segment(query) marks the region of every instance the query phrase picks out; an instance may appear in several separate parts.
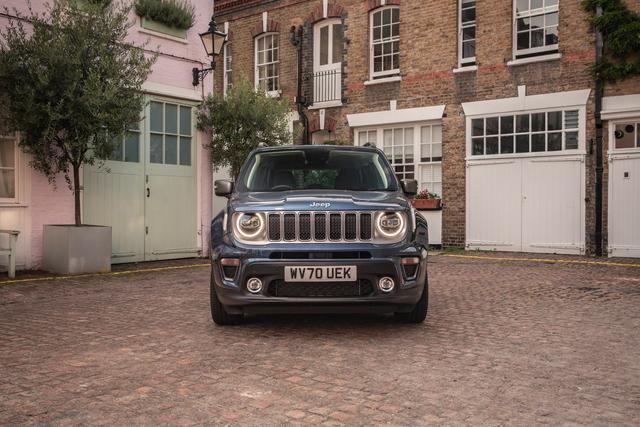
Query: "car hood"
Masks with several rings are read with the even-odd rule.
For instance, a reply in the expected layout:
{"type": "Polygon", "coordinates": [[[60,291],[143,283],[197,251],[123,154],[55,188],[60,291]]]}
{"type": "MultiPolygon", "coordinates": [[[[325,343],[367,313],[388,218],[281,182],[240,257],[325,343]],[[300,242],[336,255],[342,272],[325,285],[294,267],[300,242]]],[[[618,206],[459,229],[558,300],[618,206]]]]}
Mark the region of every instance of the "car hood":
{"type": "Polygon", "coordinates": [[[275,192],[250,192],[234,194],[230,201],[230,206],[233,211],[244,212],[275,211],[316,211],[369,210],[403,210],[408,208],[410,204],[407,198],[401,192],[371,191],[332,191],[322,190],[316,191],[303,190],[299,191],[275,192]]]}

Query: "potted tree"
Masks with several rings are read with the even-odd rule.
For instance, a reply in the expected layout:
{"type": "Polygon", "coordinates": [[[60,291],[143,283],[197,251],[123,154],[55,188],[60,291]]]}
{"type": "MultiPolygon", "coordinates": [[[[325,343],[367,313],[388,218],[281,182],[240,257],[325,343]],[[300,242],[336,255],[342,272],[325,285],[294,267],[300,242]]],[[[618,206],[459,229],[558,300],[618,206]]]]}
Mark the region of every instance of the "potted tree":
{"type": "Polygon", "coordinates": [[[109,271],[111,262],[111,228],[83,224],[81,212],[81,168],[83,164],[93,164],[109,157],[117,145],[116,138],[132,123],[137,122],[143,106],[142,86],[156,57],[146,57],[143,49],[127,41],[129,7],[99,1],[85,2],[81,7],[76,0],[60,0],[48,5],[44,14],[33,13],[9,20],[0,45],[0,82],[7,104],[7,119],[10,129],[21,132],[20,148],[31,156],[31,166],[45,175],[51,184],[63,178],[74,196],[75,224],[45,225],[43,232],[43,268],[60,274],[109,271]],[[27,30],[22,22],[29,22],[31,27],[27,30]]]}
{"type": "Polygon", "coordinates": [[[433,210],[441,208],[441,201],[440,197],[436,194],[429,191],[425,189],[420,192],[412,199],[412,203],[415,208],[419,210],[422,209],[429,209],[433,210]]]}
{"type": "Polygon", "coordinates": [[[287,118],[290,108],[287,101],[267,96],[264,92],[255,90],[252,84],[245,79],[241,79],[226,96],[220,93],[209,95],[199,110],[197,120],[198,128],[210,134],[212,140],[207,144],[213,164],[216,168],[229,168],[232,177],[236,177],[248,155],[251,151],[261,145],[271,146],[291,143],[292,139],[287,118]]]}

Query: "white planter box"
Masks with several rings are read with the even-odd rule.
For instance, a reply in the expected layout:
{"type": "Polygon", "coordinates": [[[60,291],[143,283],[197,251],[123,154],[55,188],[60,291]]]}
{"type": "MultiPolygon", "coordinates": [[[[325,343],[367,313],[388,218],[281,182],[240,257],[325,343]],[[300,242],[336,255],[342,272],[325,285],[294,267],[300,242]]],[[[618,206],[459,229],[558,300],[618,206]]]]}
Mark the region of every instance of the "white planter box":
{"type": "Polygon", "coordinates": [[[61,274],[102,273],[111,271],[112,235],[111,227],[101,226],[85,225],[78,227],[71,225],[45,225],[43,235],[43,270],[61,274]]]}

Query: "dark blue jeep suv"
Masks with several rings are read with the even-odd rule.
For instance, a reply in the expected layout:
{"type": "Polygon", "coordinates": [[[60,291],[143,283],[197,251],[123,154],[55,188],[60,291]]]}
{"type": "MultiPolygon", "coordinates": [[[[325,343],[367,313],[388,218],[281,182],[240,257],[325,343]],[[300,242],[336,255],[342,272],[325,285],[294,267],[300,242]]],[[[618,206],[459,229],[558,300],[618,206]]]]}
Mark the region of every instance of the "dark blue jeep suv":
{"type": "Polygon", "coordinates": [[[426,220],[413,209],[407,196],[416,194],[416,180],[398,180],[382,152],[376,148],[320,145],[259,148],[251,153],[242,168],[236,182],[215,181],[215,194],[229,198],[227,208],[213,220],[211,231],[211,312],[214,322],[220,325],[239,323],[245,314],[282,312],[289,313],[339,312],[393,312],[399,320],[412,323],[422,322],[426,318],[428,301],[427,258],[428,235],[426,220]]]}

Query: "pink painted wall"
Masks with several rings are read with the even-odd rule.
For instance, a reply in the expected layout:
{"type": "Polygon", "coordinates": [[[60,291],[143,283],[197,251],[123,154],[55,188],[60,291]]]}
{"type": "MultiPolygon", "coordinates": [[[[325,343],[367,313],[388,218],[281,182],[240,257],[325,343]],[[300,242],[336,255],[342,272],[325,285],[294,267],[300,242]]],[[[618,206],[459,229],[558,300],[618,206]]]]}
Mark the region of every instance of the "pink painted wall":
{"type": "MultiPolygon", "coordinates": [[[[191,83],[192,77],[191,71],[193,67],[208,67],[210,61],[206,54],[198,33],[206,31],[213,9],[213,0],[190,0],[196,9],[194,26],[188,30],[186,43],[146,34],[140,25],[140,18],[131,10],[130,15],[132,26],[129,32],[129,40],[139,45],[145,44],[147,50],[160,52],[158,58],[147,81],[177,88],[192,90],[194,94],[208,95],[212,90],[212,75],[207,76],[203,85],[194,88],[191,83]]],[[[31,264],[35,267],[39,266],[42,258],[42,240],[43,224],[72,223],[74,219],[72,194],[63,178],[59,178],[57,188],[50,185],[45,177],[31,169],[30,209],[31,213],[31,264]]],[[[212,215],[212,169],[208,153],[203,147],[207,139],[205,134],[199,132],[197,148],[199,157],[200,219],[201,239],[204,255],[208,254],[208,246],[210,223],[212,215]]],[[[7,7],[11,15],[15,9],[23,14],[28,14],[28,6],[26,0],[2,0],[3,6],[7,7]]],[[[31,0],[33,11],[44,12],[45,4],[52,0],[31,0]]],[[[0,16],[0,28],[5,28],[6,18],[0,16]]]]}

